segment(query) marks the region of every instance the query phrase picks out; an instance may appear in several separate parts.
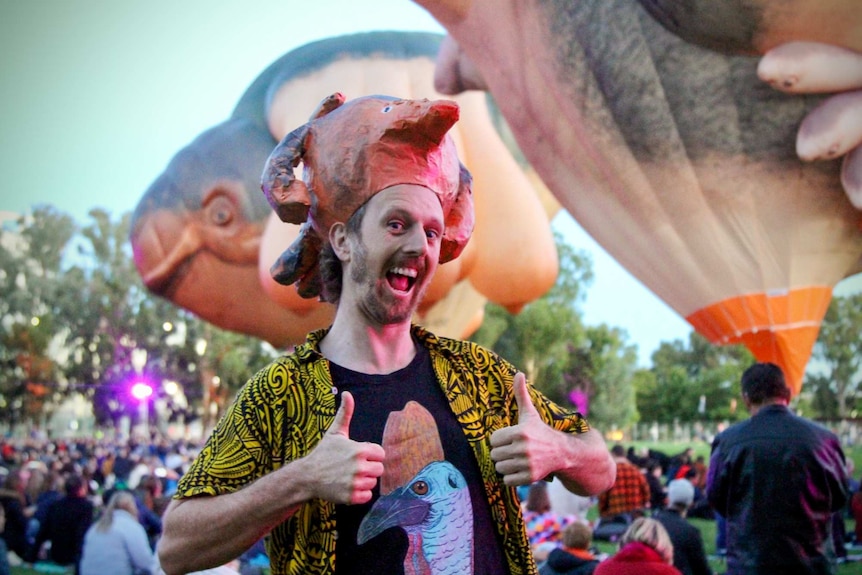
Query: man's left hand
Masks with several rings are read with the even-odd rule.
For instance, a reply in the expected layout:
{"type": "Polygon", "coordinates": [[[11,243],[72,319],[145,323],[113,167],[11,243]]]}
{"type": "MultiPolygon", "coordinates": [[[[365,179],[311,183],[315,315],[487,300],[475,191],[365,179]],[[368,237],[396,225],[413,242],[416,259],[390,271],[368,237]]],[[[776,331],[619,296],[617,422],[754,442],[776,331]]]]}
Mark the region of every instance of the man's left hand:
{"type": "Polygon", "coordinates": [[[565,462],[561,460],[561,433],[547,425],[532,402],[524,374],[519,371],[514,377],[513,389],[519,412],[517,425],[495,431],[490,438],[492,448],[491,453],[497,472],[503,476],[505,484],[512,486],[525,485],[544,478],[561,467],[565,467],[565,462]]]}

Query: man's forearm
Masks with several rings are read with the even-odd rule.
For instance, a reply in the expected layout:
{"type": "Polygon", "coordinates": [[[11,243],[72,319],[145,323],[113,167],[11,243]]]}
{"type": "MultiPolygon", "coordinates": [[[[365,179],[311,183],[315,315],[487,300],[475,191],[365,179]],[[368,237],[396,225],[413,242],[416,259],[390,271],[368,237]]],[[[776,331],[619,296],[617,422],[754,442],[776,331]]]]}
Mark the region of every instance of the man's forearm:
{"type": "Polygon", "coordinates": [[[161,568],[169,575],[177,575],[219,566],[237,558],[274,527],[294,514],[301,504],[311,498],[298,460],[256,481],[238,492],[216,496],[202,496],[172,501],[165,513],[162,536],[157,546],[161,568]]]}
{"type": "Polygon", "coordinates": [[[566,455],[563,460],[567,467],[557,470],[555,474],[569,491],[584,496],[596,495],[608,490],[613,485],[616,475],[616,466],[599,431],[591,430],[586,433],[577,435],[565,435],[567,444],[563,451],[566,455]]]}

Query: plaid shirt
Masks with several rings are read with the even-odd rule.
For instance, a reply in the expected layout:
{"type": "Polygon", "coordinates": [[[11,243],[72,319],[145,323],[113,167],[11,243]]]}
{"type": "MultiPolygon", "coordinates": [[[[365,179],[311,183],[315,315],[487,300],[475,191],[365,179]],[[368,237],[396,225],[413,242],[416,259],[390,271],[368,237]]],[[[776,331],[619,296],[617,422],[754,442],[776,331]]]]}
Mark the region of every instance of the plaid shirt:
{"type": "Polygon", "coordinates": [[[598,501],[600,517],[611,517],[619,514],[628,513],[641,510],[649,506],[650,492],[646,479],[639,469],[628,461],[617,459],[617,472],[615,482],[611,489],[599,495],[598,501]]]}

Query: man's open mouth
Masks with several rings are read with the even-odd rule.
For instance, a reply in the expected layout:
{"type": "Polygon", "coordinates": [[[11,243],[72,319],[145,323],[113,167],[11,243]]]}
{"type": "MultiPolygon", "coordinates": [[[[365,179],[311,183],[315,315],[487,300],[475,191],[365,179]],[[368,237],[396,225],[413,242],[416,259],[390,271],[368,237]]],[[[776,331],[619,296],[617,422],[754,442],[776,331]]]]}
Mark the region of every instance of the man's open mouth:
{"type": "Polygon", "coordinates": [[[410,290],[416,282],[418,274],[417,270],[412,268],[397,267],[387,271],[387,281],[392,288],[397,291],[406,292],[410,290]]]}

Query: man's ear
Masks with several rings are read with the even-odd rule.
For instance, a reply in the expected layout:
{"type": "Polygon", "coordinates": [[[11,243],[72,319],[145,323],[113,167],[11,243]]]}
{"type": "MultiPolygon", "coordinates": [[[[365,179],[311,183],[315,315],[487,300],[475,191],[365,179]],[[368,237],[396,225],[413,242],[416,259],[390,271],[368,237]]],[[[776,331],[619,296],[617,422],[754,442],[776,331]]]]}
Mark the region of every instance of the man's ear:
{"type": "Polygon", "coordinates": [[[347,227],[345,223],[341,222],[336,222],[330,227],[329,234],[329,240],[333,250],[338,259],[343,262],[349,260],[350,252],[350,244],[348,240],[347,227]]]}

